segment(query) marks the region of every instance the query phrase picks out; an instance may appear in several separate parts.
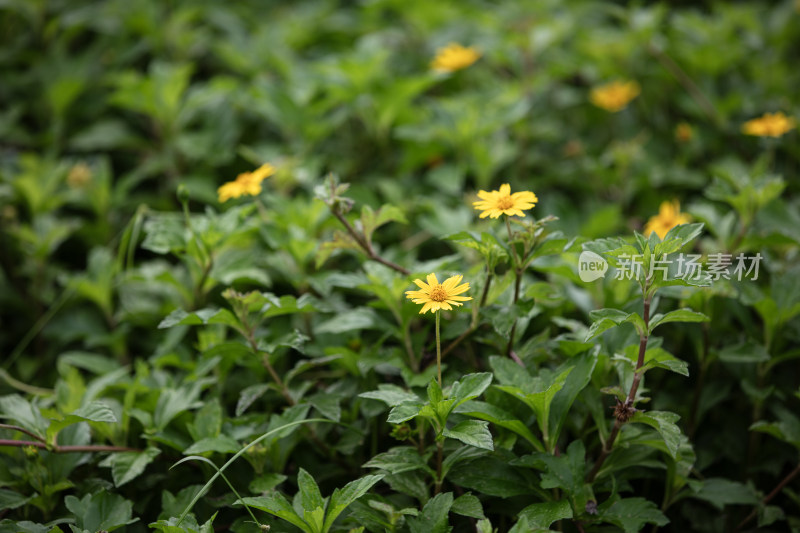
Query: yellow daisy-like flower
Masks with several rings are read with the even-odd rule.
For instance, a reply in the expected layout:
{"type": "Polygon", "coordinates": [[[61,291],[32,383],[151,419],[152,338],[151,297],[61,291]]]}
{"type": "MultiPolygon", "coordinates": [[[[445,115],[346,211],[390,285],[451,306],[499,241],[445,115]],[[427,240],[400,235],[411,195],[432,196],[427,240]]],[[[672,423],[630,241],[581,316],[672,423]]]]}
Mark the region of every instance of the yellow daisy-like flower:
{"type": "Polygon", "coordinates": [[[464,47],[456,43],[451,43],[446,46],[438,50],[436,55],[431,64],[431,68],[438,71],[447,72],[453,72],[468,67],[477,61],[482,56],[474,47],[464,47]]]}
{"type": "Polygon", "coordinates": [[[787,116],[781,111],[776,113],[766,113],[761,117],[747,121],[742,126],[742,131],[744,134],[764,137],[779,137],[796,127],[796,121],[792,118],[787,116]]]}
{"type": "Polygon", "coordinates": [[[450,305],[461,306],[463,301],[468,301],[473,299],[470,297],[458,296],[470,289],[469,283],[459,284],[464,276],[460,275],[452,276],[440,284],[435,274],[432,273],[427,276],[427,284],[419,279],[413,281],[421,290],[406,291],[406,297],[411,300],[416,304],[424,304],[419,314],[423,314],[429,311],[436,312],[442,309],[449,310],[453,309],[450,305]]]}
{"type": "Polygon", "coordinates": [[[611,112],[618,112],[625,108],[627,104],[639,95],[641,91],[639,84],[634,81],[614,81],[607,84],[593,88],[590,93],[590,100],[592,104],[605,110],[611,112]]]}
{"type": "Polygon", "coordinates": [[[503,214],[510,216],[518,215],[525,218],[523,211],[533,208],[538,200],[537,196],[533,192],[527,191],[516,192],[512,194],[510,188],[510,184],[502,184],[499,190],[491,191],[487,192],[482,190],[478,192],[478,197],[482,199],[473,203],[475,209],[483,211],[480,215],[480,219],[488,216],[492,218],[497,218],[503,214]]]}
{"type": "Polygon", "coordinates": [[[219,202],[225,202],[232,198],[238,198],[244,195],[249,195],[254,196],[260,194],[262,190],[261,183],[266,178],[274,174],[276,169],[270,164],[266,163],[254,171],[239,174],[235,180],[225,183],[217,189],[219,202]]]}
{"type": "Polygon", "coordinates": [[[679,225],[689,223],[691,219],[689,215],[680,212],[680,206],[679,201],[675,200],[671,202],[667,201],[662,202],[659,209],[659,213],[649,219],[645,227],[644,232],[646,236],[654,231],[662,240],[672,228],[679,225]]]}

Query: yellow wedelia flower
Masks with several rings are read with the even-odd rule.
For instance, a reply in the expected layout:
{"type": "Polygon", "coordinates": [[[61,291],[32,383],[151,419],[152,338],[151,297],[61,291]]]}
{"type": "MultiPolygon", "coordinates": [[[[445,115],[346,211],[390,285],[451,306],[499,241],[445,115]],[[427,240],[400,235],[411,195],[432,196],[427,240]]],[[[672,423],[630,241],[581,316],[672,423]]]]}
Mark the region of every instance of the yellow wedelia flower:
{"type": "Polygon", "coordinates": [[[634,81],[614,81],[594,88],[590,91],[590,100],[592,104],[605,110],[611,112],[617,112],[625,108],[627,104],[639,95],[641,91],[638,83],[634,81]]]}
{"type": "Polygon", "coordinates": [[[477,61],[482,56],[474,47],[464,47],[456,43],[451,43],[446,46],[438,50],[436,55],[431,64],[431,68],[438,71],[447,72],[453,72],[468,67],[477,61]]]}
{"type": "Polygon", "coordinates": [[[796,127],[796,121],[792,118],[787,116],[782,112],[776,113],[766,113],[761,117],[747,121],[742,126],[742,131],[744,134],[763,137],[779,137],[796,127]]]}
{"type": "Polygon", "coordinates": [[[680,212],[680,206],[679,201],[675,200],[671,202],[665,201],[661,203],[658,214],[650,218],[645,226],[644,233],[647,237],[650,233],[655,232],[662,240],[672,228],[679,225],[689,223],[691,219],[688,215],[680,212]]]}
{"type": "Polygon", "coordinates": [[[525,218],[523,211],[533,208],[538,200],[537,196],[533,192],[525,191],[511,193],[509,184],[502,184],[499,190],[487,192],[482,190],[478,192],[478,197],[483,200],[473,202],[474,209],[483,211],[479,218],[485,218],[488,216],[492,218],[497,218],[503,214],[510,216],[517,215],[525,218]]]}
{"type": "Polygon", "coordinates": [[[435,274],[432,273],[427,276],[427,284],[419,279],[413,281],[421,290],[406,291],[406,297],[411,300],[416,304],[424,304],[419,314],[423,314],[429,311],[436,312],[442,309],[449,310],[453,309],[450,305],[461,306],[463,301],[467,301],[472,300],[472,297],[458,296],[470,289],[469,283],[459,284],[464,276],[460,275],[452,276],[440,284],[435,274]]]}
{"type": "Polygon", "coordinates": [[[232,198],[238,198],[244,195],[256,196],[262,192],[261,182],[275,173],[275,168],[271,165],[267,163],[253,171],[239,174],[235,180],[225,183],[217,189],[219,202],[225,202],[232,198]]]}

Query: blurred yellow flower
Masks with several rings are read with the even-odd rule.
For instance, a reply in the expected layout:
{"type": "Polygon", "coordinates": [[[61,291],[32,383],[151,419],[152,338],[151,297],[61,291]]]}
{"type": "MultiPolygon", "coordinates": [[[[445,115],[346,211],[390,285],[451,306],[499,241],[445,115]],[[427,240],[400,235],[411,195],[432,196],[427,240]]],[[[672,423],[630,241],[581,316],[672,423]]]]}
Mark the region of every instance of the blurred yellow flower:
{"type": "Polygon", "coordinates": [[[219,202],[225,202],[232,198],[237,198],[246,195],[256,196],[262,192],[261,182],[275,173],[275,167],[267,163],[253,171],[239,174],[235,180],[225,183],[217,189],[219,202]]]}
{"type": "Polygon", "coordinates": [[[625,108],[630,101],[637,97],[640,93],[640,87],[638,83],[634,81],[614,81],[607,84],[593,88],[590,93],[590,100],[592,104],[605,110],[611,112],[617,112],[625,108]]]}
{"type": "Polygon", "coordinates": [[[481,55],[474,47],[464,47],[456,43],[451,43],[446,46],[438,50],[436,55],[431,64],[431,68],[438,71],[451,72],[466,68],[471,65],[479,59],[481,55]]]}
{"type": "Polygon", "coordinates": [[[676,140],[680,142],[685,143],[690,142],[694,135],[694,132],[692,126],[686,122],[681,122],[676,126],[674,135],[676,140]]]}
{"type": "Polygon", "coordinates": [[[527,191],[516,192],[512,194],[510,188],[510,184],[502,184],[499,190],[491,191],[487,192],[482,190],[478,192],[478,197],[482,199],[473,203],[474,209],[483,211],[479,218],[485,218],[488,216],[492,218],[497,218],[503,214],[510,216],[517,215],[525,218],[523,211],[533,208],[538,201],[537,197],[533,192],[527,191]]]}
{"type": "Polygon", "coordinates": [[[413,281],[421,290],[406,291],[406,297],[411,300],[416,304],[424,304],[419,314],[423,314],[429,311],[436,312],[442,309],[448,310],[452,309],[451,305],[459,306],[464,305],[460,302],[472,300],[472,297],[458,296],[470,289],[469,283],[459,284],[464,276],[460,275],[452,276],[440,284],[435,274],[432,273],[427,276],[427,284],[419,279],[413,281]]]}
{"type": "Polygon", "coordinates": [[[782,112],[776,113],[766,113],[761,117],[747,121],[742,126],[742,131],[744,134],[764,137],[779,137],[796,127],[796,121],[792,118],[787,116],[782,112]]]}
{"type": "Polygon", "coordinates": [[[644,233],[647,237],[650,233],[654,232],[662,239],[665,237],[669,230],[678,225],[689,223],[691,219],[688,215],[680,212],[680,206],[679,201],[675,200],[671,202],[665,201],[661,203],[658,214],[650,218],[645,226],[644,233]]]}
{"type": "Polygon", "coordinates": [[[92,172],[90,167],[84,162],[79,162],[72,167],[69,172],[66,179],[67,183],[70,188],[82,188],[90,182],[92,177],[92,172]]]}

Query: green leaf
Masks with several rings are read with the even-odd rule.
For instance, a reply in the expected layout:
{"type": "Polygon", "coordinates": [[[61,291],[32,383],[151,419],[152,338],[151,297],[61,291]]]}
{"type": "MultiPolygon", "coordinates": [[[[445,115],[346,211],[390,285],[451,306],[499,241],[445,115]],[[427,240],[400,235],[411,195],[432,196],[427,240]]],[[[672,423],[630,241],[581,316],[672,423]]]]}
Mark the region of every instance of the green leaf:
{"type": "Polygon", "coordinates": [[[112,478],[116,487],[119,487],[131,481],[140,475],[149,464],[160,454],[160,449],[153,447],[149,447],[142,452],[116,452],[111,454],[100,463],[100,466],[110,467],[112,472],[112,478]]]}
{"type": "Polygon", "coordinates": [[[448,521],[448,515],[453,503],[453,496],[451,492],[438,494],[427,502],[418,516],[408,520],[408,524],[411,533],[449,533],[452,529],[448,521]]]}
{"type": "MultiPolygon", "coordinates": [[[[534,481],[530,479],[519,469],[508,464],[513,457],[509,454],[500,453],[499,447],[495,454],[460,463],[452,467],[448,474],[447,479],[459,486],[473,490],[477,493],[504,498],[535,494],[534,481]]],[[[467,449],[479,451],[476,447],[467,449]]]]}
{"type": "Polygon", "coordinates": [[[569,414],[571,406],[580,393],[589,383],[597,362],[597,351],[588,351],[583,354],[572,358],[564,365],[573,368],[567,376],[563,386],[554,396],[550,409],[550,425],[548,435],[551,443],[557,442],[564,424],[569,414]]]}
{"type": "Polygon", "coordinates": [[[28,430],[44,439],[50,422],[42,416],[38,407],[32,404],[19,395],[15,394],[6,396],[0,397],[0,418],[10,419],[16,422],[20,426],[28,430]]]}
{"type": "Polygon", "coordinates": [[[300,499],[303,510],[310,513],[318,508],[324,508],[325,502],[321,495],[318,485],[310,474],[306,470],[301,467],[298,472],[297,481],[300,494],[300,499]]]}
{"type": "Polygon", "coordinates": [[[93,494],[86,494],[81,500],[69,494],[64,500],[65,506],[75,517],[77,528],[94,532],[103,530],[111,531],[138,521],[138,518],[132,520],[132,503],[121,496],[102,490],[93,494]]]}
{"type": "Polygon", "coordinates": [[[696,312],[687,308],[683,309],[675,310],[662,315],[663,314],[657,314],[652,317],[649,324],[649,330],[651,334],[659,325],[671,322],[705,322],[710,319],[702,313],[696,312]]]}
{"type": "Polygon", "coordinates": [[[492,451],[494,449],[492,436],[488,428],[488,422],[475,420],[467,420],[459,423],[451,429],[445,428],[442,434],[446,437],[453,438],[471,446],[492,451]]]}
{"type": "Polygon", "coordinates": [[[349,483],[341,489],[336,489],[331,496],[326,515],[323,530],[327,532],[341,513],[351,504],[370,490],[373,486],[384,478],[384,474],[368,475],[349,483]]]}
{"type": "Polygon", "coordinates": [[[539,451],[544,451],[544,447],[540,440],[535,436],[525,424],[510,413],[494,405],[487,403],[474,400],[466,402],[455,409],[456,413],[462,414],[490,422],[500,427],[511,430],[524,438],[530,443],[539,451]]]}
{"type": "Polygon", "coordinates": [[[408,401],[394,407],[390,412],[387,420],[389,423],[398,424],[412,419],[418,416],[425,405],[417,401],[408,401]]]}
{"type": "Polygon", "coordinates": [[[405,390],[395,385],[389,384],[380,384],[377,391],[371,391],[362,393],[358,395],[359,397],[373,399],[382,401],[392,408],[406,402],[419,402],[419,397],[415,394],[405,390]]]}
{"type": "Polygon", "coordinates": [[[654,524],[660,526],[666,525],[669,521],[657,507],[654,503],[646,499],[645,498],[631,498],[621,499],[615,502],[609,507],[600,513],[600,517],[603,521],[612,523],[622,528],[625,533],[635,533],[642,531],[644,524],[654,524]]]}
{"type": "Polygon", "coordinates": [[[637,411],[629,421],[633,422],[646,424],[657,430],[663,439],[667,450],[670,456],[674,459],[677,457],[678,449],[680,445],[681,431],[675,423],[681,417],[675,413],[660,411],[649,411],[647,412],[637,411]]]}
{"type": "Polygon", "coordinates": [[[577,495],[582,491],[586,472],[585,455],[585,449],[582,442],[576,440],[569,444],[564,454],[557,456],[547,453],[538,453],[518,459],[515,464],[531,466],[543,471],[541,475],[541,487],[545,489],[558,488],[564,489],[568,494],[577,495]]]}
{"type": "Polygon", "coordinates": [[[710,503],[720,511],[727,505],[757,505],[760,499],[751,486],[727,479],[723,478],[709,478],[700,482],[700,488],[691,495],[694,498],[701,499],[710,503]]]}
{"type": "Polygon", "coordinates": [[[724,362],[737,364],[756,363],[767,361],[771,358],[765,346],[748,338],[745,342],[733,345],[729,345],[719,350],[718,355],[719,359],[724,362]]]}
{"type": "Polygon", "coordinates": [[[27,504],[29,501],[38,496],[35,492],[32,496],[26,496],[15,491],[2,488],[0,488],[0,510],[12,510],[27,504]]]}
{"type": "Polygon", "coordinates": [[[264,383],[257,383],[259,384],[252,385],[242,390],[239,397],[235,410],[235,415],[238,417],[242,415],[256,400],[262,396],[269,390],[270,386],[264,383]]]}
{"type": "Polygon", "coordinates": [[[315,334],[321,334],[328,333],[335,334],[368,329],[374,329],[381,326],[381,321],[378,316],[373,310],[366,308],[358,308],[353,310],[339,313],[334,317],[324,322],[315,328],[315,334]]]}
{"type": "Polygon", "coordinates": [[[459,515],[479,519],[485,518],[481,502],[478,498],[471,493],[467,492],[453,501],[450,511],[459,515]]]}
{"type": "Polygon", "coordinates": [[[386,452],[378,454],[368,461],[363,466],[369,468],[379,468],[393,474],[397,474],[408,471],[419,470],[424,470],[432,473],[432,471],[427,465],[427,456],[421,456],[416,448],[408,446],[392,448],[386,452]]]}
{"type": "Polygon", "coordinates": [[[482,373],[468,374],[452,385],[449,395],[449,398],[457,400],[453,407],[456,407],[467,401],[478,397],[489,387],[492,381],[493,377],[492,373],[486,372],[482,373]]]}
{"type": "Polygon", "coordinates": [[[559,520],[573,518],[573,512],[568,499],[563,499],[558,501],[532,504],[526,507],[519,513],[519,517],[527,519],[529,527],[547,529],[555,522],[559,520]]]}
{"type": "Polygon", "coordinates": [[[276,492],[270,495],[255,497],[248,497],[237,500],[233,505],[240,504],[250,506],[268,513],[279,518],[283,519],[299,528],[306,533],[315,533],[305,521],[297,514],[292,506],[281,493],[276,492]]]}
{"type": "Polygon", "coordinates": [[[202,386],[208,381],[198,381],[192,384],[183,386],[179,389],[163,389],[160,394],[153,415],[153,421],[156,429],[160,431],[164,429],[174,418],[185,412],[202,406],[202,402],[198,401],[202,386]]]}
{"type": "Polygon", "coordinates": [[[625,323],[632,323],[640,334],[645,330],[644,320],[635,312],[629,313],[616,309],[610,308],[591,311],[590,318],[594,321],[587,332],[584,343],[598,336],[607,330],[625,323]]]}
{"type": "Polygon", "coordinates": [[[227,309],[221,309],[207,308],[192,312],[187,312],[181,309],[177,309],[164,318],[158,325],[159,329],[169,328],[179,325],[193,325],[222,324],[227,325],[236,329],[242,332],[242,325],[233,313],[227,309]]]}
{"type": "Polygon", "coordinates": [[[64,428],[76,423],[85,421],[100,422],[117,422],[116,416],[108,405],[99,401],[93,401],[67,415],[62,420],[52,420],[47,429],[47,438],[52,441],[57,433],[64,428]]]}
{"type": "Polygon", "coordinates": [[[199,440],[187,448],[183,452],[184,455],[195,455],[209,452],[228,453],[237,453],[242,447],[236,440],[226,435],[218,435],[213,437],[206,437],[199,440]]]}

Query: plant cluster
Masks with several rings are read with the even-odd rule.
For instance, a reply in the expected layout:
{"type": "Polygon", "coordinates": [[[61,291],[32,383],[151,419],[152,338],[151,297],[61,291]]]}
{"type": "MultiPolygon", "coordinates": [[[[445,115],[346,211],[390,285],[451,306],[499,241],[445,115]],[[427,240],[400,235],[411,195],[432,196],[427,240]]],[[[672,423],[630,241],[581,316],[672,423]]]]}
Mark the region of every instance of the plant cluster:
{"type": "Polygon", "coordinates": [[[800,531],[800,222],[797,70],[792,62],[800,44],[800,4],[717,3],[701,7],[577,2],[302,1],[293,3],[11,0],[0,4],[0,75],[0,277],[0,533],[167,532],[538,533],[800,531]]]}

